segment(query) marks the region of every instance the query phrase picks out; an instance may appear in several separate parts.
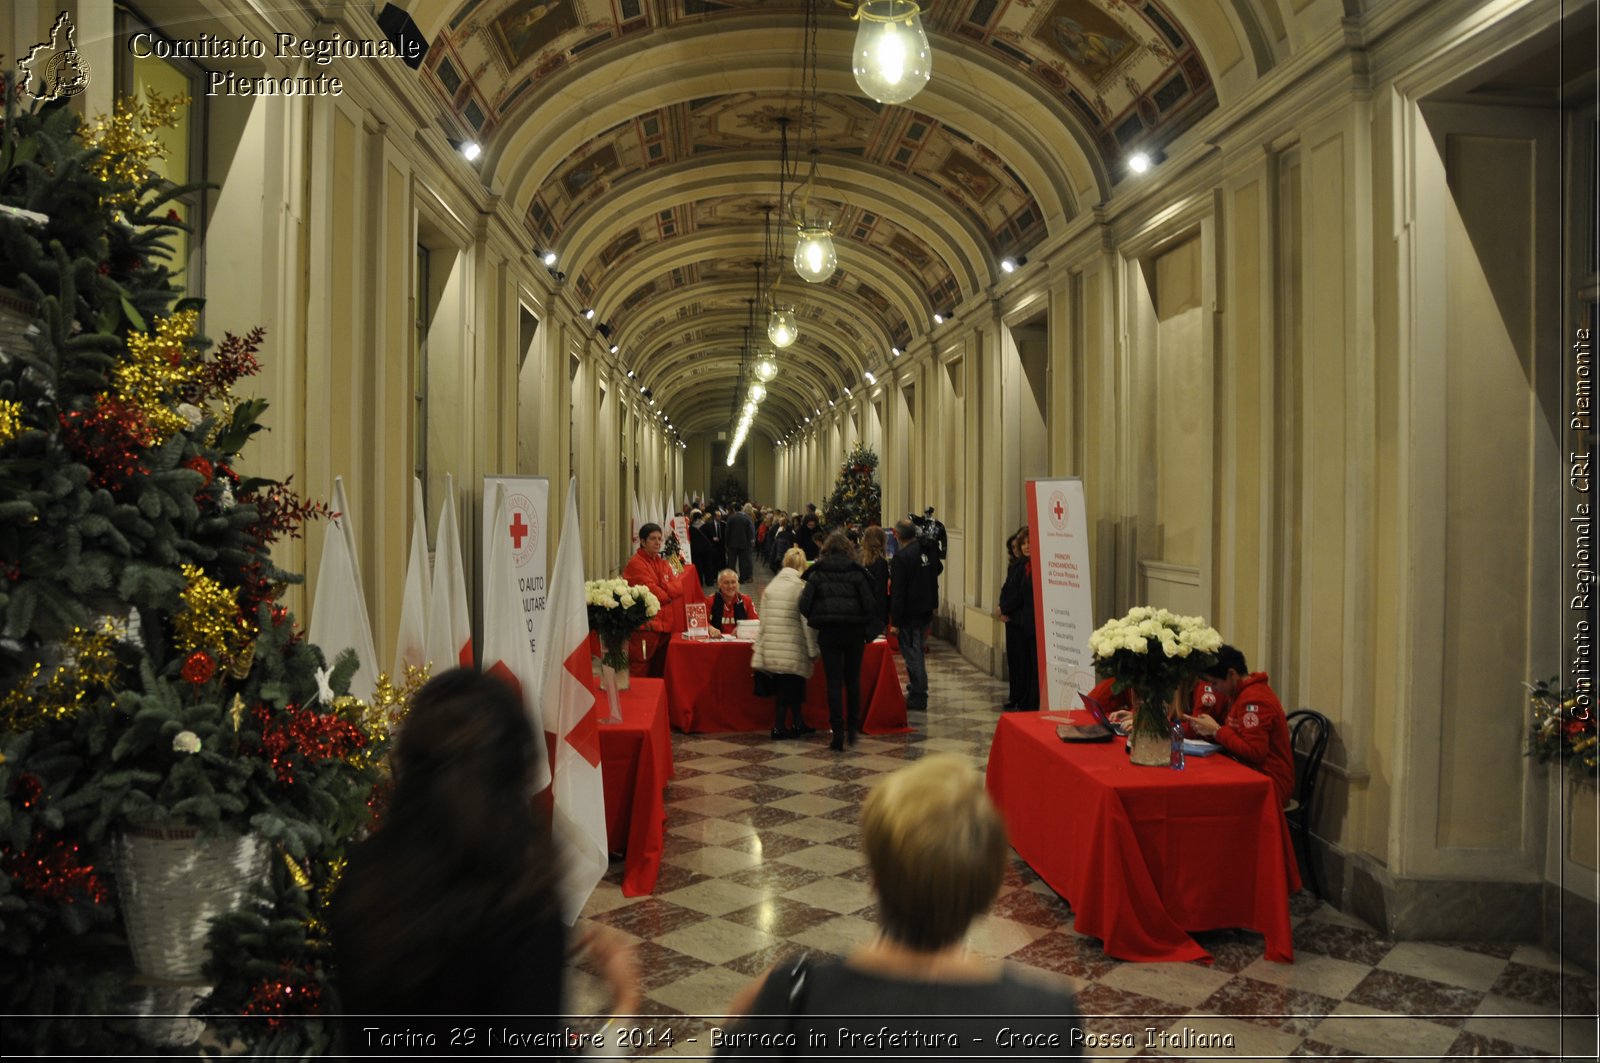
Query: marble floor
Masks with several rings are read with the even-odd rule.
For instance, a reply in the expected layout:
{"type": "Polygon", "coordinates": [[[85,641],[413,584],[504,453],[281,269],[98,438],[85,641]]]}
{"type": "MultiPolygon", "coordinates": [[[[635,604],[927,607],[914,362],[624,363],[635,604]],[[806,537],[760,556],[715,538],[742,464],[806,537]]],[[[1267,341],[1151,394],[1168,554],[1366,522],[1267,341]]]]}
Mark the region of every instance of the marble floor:
{"type": "MultiPolygon", "coordinates": [[[[968,948],[1066,980],[1074,989],[1089,1032],[1132,1034],[1137,1048],[1090,1053],[1114,1058],[1218,1055],[1264,1059],[1333,1056],[1349,1059],[1596,1058],[1596,980],[1547,951],[1528,945],[1391,942],[1304,892],[1293,899],[1296,963],[1287,966],[1264,960],[1261,937],[1241,930],[1197,934],[1216,962],[1144,964],[1110,960],[1095,940],[1075,933],[1071,908],[1013,855],[999,899],[969,936],[968,948]],[[1233,1035],[1231,1050],[1149,1046],[1147,1032],[1186,1030],[1233,1035]]],[[[840,955],[875,936],[874,901],[860,849],[857,815],[861,799],[879,776],[931,751],[954,752],[984,764],[1005,686],[967,664],[949,644],[934,640],[929,655],[931,707],[910,717],[916,733],[863,739],[852,751],[831,753],[824,733],[803,740],[773,741],[765,734],[673,735],[676,774],[669,787],[664,863],[653,897],[623,898],[619,860],[593,895],[583,918],[610,927],[634,943],[641,974],[647,1029],[672,1032],[672,1044],[641,1045],[636,1055],[711,1056],[710,1031],[736,991],[775,961],[804,952],[840,955]]],[[[607,1007],[601,983],[581,962],[569,973],[571,1013],[592,1014],[607,1007]]]]}

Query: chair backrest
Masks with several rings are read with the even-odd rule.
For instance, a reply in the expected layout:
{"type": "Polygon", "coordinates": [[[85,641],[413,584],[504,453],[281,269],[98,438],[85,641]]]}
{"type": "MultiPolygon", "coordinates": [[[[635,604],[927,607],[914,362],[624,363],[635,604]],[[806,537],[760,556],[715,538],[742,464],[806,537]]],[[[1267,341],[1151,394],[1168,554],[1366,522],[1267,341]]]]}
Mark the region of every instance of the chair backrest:
{"type": "Polygon", "coordinates": [[[1309,811],[1321,765],[1329,739],[1331,727],[1329,720],[1321,713],[1308,709],[1300,709],[1287,715],[1290,742],[1296,764],[1295,796],[1301,813],[1309,818],[1309,811]]]}

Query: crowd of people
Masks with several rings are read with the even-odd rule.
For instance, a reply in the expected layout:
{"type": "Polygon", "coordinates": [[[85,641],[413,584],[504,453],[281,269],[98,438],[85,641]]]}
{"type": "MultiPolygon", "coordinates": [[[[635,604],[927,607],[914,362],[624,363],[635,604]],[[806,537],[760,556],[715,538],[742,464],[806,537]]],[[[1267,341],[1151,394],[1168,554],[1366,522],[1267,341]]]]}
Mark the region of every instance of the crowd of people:
{"type": "MultiPolygon", "coordinates": [[[[416,696],[393,759],[396,788],[381,828],[354,850],[329,917],[342,1002],[348,1015],[559,1015],[567,959],[578,952],[609,988],[618,1015],[634,1012],[641,1002],[634,956],[620,937],[596,929],[572,936],[556,902],[560,860],[537,802],[504,799],[531,790],[543,748],[515,692],[492,677],[457,669],[430,680],[416,696]]],[[[1011,1025],[1069,1045],[1082,1027],[1067,987],[1037,983],[963,949],[965,934],[997,897],[1008,849],[1005,829],[974,766],[958,757],[933,754],[885,777],[861,808],[862,845],[876,898],[879,933],[841,959],[785,961],[753,980],[727,1007],[733,1022],[724,1055],[809,1026],[808,1016],[825,1017],[831,1029],[875,1029],[884,1014],[947,1015],[949,1032],[975,1034],[988,1016],[1009,1015],[1011,1025]]],[[[882,634],[896,634],[908,677],[907,708],[927,709],[925,639],[937,603],[940,557],[913,522],[821,532],[814,506],[795,517],[746,505],[734,513],[690,511],[691,550],[702,556],[716,588],[704,597],[712,636],[735,634],[743,621],[760,621],[751,657],[775,703],[772,739],[813,735],[802,714],[807,682],[820,659],[825,674],[833,751],[855,745],[862,726],[861,667],[865,644],[882,634]],[[758,608],[746,591],[756,557],[776,565],[758,608]]],[[[1292,795],[1294,762],[1284,711],[1264,672],[1250,672],[1242,651],[1224,644],[1213,667],[1188,695],[1181,725],[1188,735],[1207,738],[1271,779],[1283,803],[1292,795]]],[[[1011,711],[1039,709],[1030,535],[1024,526],[1007,543],[1008,567],[996,614],[1006,626],[1011,711]]],[[[702,594],[663,555],[663,528],[646,523],[623,577],[651,589],[663,605],[702,594]]],[[[632,641],[634,670],[657,675],[674,632],[666,608],[632,641]]],[[[1124,722],[1135,706],[1106,679],[1087,695],[1124,722]]]]}
{"type": "MultiPolygon", "coordinates": [[[[568,958],[579,958],[608,988],[615,1017],[637,1014],[641,1000],[637,957],[619,934],[598,926],[573,935],[562,917],[557,890],[562,859],[536,801],[506,798],[530,794],[544,747],[513,689],[494,677],[459,668],[436,676],[417,693],[394,758],[395,791],[380,828],[354,848],[330,915],[346,1054],[375,1052],[367,1035],[376,1016],[401,1016],[422,1031],[432,1016],[444,1027],[472,1018],[519,1016],[519,1030],[560,1043],[568,958]]],[[[946,753],[930,756],[886,776],[867,796],[861,811],[862,848],[876,893],[879,933],[841,959],[785,961],[757,977],[727,1005],[733,1024],[722,1055],[769,1055],[770,1033],[794,1034],[795,1056],[816,1040],[803,1035],[813,1022],[871,1033],[886,1015],[958,1016],[939,1028],[968,1042],[992,1035],[990,1016],[1068,1047],[1080,1041],[1081,1023],[1071,990],[966,952],[965,935],[998,895],[1009,850],[1004,825],[973,763],[946,753]]],[[[494,1051],[483,1043],[460,1048],[466,1054],[494,1051]]]]}

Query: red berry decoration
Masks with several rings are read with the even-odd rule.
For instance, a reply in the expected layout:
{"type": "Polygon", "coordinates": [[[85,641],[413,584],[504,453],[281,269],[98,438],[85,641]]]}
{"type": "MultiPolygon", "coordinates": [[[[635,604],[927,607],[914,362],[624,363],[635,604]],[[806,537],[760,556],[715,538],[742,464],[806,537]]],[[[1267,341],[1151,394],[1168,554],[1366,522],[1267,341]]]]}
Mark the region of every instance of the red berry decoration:
{"type": "Polygon", "coordinates": [[[184,467],[200,473],[203,478],[203,486],[207,486],[213,481],[214,473],[212,464],[202,456],[196,455],[183,463],[184,467]]]}
{"type": "Polygon", "coordinates": [[[181,672],[183,678],[197,686],[209,681],[216,672],[216,664],[212,657],[202,650],[196,650],[188,656],[183,665],[181,672]]]}

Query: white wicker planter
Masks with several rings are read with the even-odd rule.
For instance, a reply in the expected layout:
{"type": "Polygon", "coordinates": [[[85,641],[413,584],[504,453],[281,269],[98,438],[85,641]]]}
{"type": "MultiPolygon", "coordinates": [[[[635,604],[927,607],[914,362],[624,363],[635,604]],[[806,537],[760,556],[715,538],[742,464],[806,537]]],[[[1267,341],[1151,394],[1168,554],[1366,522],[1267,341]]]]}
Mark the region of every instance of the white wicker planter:
{"type": "Polygon", "coordinates": [[[124,920],[135,965],[147,978],[190,984],[200,983],[207,954],[205,939],[212,919],[238,909],[253,884],[265,878],[270,851],[268,845],[253,835],[202,839],[193,827],[129,828],[115,838],[114,861],[124,920]]]}

